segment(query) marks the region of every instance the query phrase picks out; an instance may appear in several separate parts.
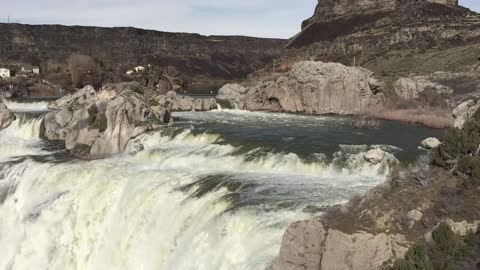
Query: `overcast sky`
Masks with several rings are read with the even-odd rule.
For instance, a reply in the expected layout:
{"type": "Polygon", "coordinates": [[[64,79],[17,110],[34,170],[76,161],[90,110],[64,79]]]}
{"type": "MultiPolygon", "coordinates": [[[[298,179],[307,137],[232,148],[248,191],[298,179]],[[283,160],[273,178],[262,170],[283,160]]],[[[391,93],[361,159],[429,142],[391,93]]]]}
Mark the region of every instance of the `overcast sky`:
{"type": "MultiPolygon", "coordinates": [[[[311,16],[318,0],[196,0],[2,0],[0,12],[0,21],[5,22],[9,16],[10,21],[31,24],[56,24],[79,25],[116,26],[132,26],[142,28],[173,32],[191,32],[204,34],[235,35],[243,35],[263,37],[274,37],[287,38],[296,34],[300,29],[301,21],[311,16]]],[[[460,0],[460,4],[480,12],[480,0],[460,0]]]]}

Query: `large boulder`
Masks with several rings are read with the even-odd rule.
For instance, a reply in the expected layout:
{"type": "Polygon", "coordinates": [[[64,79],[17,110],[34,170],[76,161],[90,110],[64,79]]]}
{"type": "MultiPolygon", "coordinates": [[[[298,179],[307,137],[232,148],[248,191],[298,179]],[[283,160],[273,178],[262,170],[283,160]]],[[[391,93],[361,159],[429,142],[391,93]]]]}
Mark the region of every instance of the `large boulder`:
{"type": "Polygon", "coordinates": [[[16,118],[15,114],[10,111],[5,104],[1,103],[0,104],[0,129],[3,129],[9,127],[16,119],[16,118]]]}
{"type": "Polygon", "coordinates": [[[161,124],[170,123],[171,107],[171,101],[164,96],[155,97],[155,106],[151,106],[144,96],[130,90],[110,86],[97,93],[92,87],[87,87],[57,101],[52,107],[58,110],[49,113],[44,117],[42,135],[47,139],[65,141],[65,147],[73,154],[81,158],[90,159],[100,158],[123,152],[129,140],[147,131],[160,127],[161,124]]]}
{"type": "Polygon", "coordinates": [[[381,105],[384,99],[381,83],[374,78],[372,72],[362,68],[348,67],[338,63],[329,63],[309,61],[295,63],[291,71],[273,78],[265,80],[245,89],[237,85],[223,87],[216,99],[227,100],[235,104],[236,108],[254,111],[264,111],[318,114],[361,114],[374,106],[381,105]]]}
{"type": "Polygon", "coordinates": [[[380,149],[376,148],[371,150],[364,154],[364,158],[369,162],[373,164],[378,164],[382,162],[384,160],[387,153],[380,149]]]}
{"type": "Polygon", "coordinates": [[[460,104],[455,108],[453,112],[453,116],[455,119],[454,126],[461,129],[464,125],[467,120],[471,118],[480,107],[480,101],[476,102],[473,100],[469,100],[460,104]]]}
{"type": "Polygon", "coordinates": [[[323,223],[320,219],[302,221],[291,224],[284,235],[281,249],[279,255],[272,263],[268,270],[316,270],[320,269],[331,270],[364,270],[379,269],[387,262],[393,258],[401,256],[407,251],[403,245],[405,241],[403,237],[399,235],[391,235],[384,233],[373,234],[361,231],[352,234],[348,234],[341,231],[327,227],[323,223]]]}
{"type": "Polygon", "coordinates": [[[421,142],[421,146],[426,149],[433,149],[437,148],[441,145],[441,141],[439,139],[432,137],[426,139],[421,142]]]}

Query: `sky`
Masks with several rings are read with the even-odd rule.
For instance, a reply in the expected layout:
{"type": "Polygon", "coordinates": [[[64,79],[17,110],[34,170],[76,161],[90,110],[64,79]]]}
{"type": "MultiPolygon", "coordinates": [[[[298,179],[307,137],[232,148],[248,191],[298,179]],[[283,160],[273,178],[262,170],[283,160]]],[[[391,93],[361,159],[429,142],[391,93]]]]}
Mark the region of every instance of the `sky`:
{"type": "MultiPolygon", "coordinates": [[[[4,0],[0,12],[0,22],[13,22],[31,24],[58,24],[71,25],[114,26],[130,26],[161,31],[198,33],[208,35],[243,35],[261,37],[288,38],[299,32],[302,21],[312,15],[318,0],[16,0],[12,1],[4,0]]],[[[460,4],[480,13],[480,0],[460,0],[460,4]]]]}

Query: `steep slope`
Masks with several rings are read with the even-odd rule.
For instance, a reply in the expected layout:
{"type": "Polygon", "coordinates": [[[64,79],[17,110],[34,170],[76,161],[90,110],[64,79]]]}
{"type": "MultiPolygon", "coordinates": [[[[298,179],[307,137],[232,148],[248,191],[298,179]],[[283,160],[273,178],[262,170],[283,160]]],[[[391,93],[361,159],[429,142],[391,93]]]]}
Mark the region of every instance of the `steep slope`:
{"type": "Polygon", "coordinates": [[[204,36],[197,34],[171,33],[131,28],[111,28],[53,25],[0,24],[0,63],[4,64],[23,62],[44,65],[49,61],[53,62],[64,63],[71,54],[77,52],[92,56],[108,68],[115,70],[132,68],[132,65],[143,65],[150,64],[163,67],[173,67],[181,73],[191,77],[200,77],[205,79],[224,80],[241,79],[256,69],[271,63],[272,59],[280,53],[285,41],[280,39],[267,39],[237,36],[204,36]]]}
{"type": "Polygon", "coordinates": [[[420,74],[428,74],[439,70],[448,71],[465,71],[478,70],[480,51],[480,15],[463,7],[459,6],[457,0],[364,0],[346,1],[320,0],[313,16],[304,22],[302,31],[290,40],[286,58],[301,59],[315,59],[323,61],[335,61],[350,65],[355,64],[372,70],[384,77],[396,77],[405,76],[412,72],[420,74]]]}

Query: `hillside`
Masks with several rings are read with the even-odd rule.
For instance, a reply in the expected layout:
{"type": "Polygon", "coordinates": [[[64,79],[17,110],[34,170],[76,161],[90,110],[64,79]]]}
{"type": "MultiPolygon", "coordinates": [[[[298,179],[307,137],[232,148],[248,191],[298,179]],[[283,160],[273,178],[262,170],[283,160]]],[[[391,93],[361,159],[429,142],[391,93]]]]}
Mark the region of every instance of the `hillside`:
{"type": "Polygon", "coordinates": [[[171,33],[131,28],[114,28],[50,25],[0,24],[0,65],[20,63],[40,65],[44,70],[48,63],[65,64],[69,56],[73,53],[79,53],[91,56],[100,63],[107,70],[116,72],[120,71],[124,72],[136,65],[145,65],[149,64],[163,68],[172,67],[177,71],[193,80],[198,79],[210,81],[221,80],[235,80],[244,78],[247,74],[272,62],[273,58],[278,56],[286,41],[278,39],[267,39],[238,36],[203,36],[198,34],[176,33],[171,33]]]}
{"type": "Polygon", "coordinates": [[[303,23],[301,32],[289,41],[287,57],[339,62],[349,65],[355,64],[370,69],[383,77],[397,78],[411,73],[426,74],[441,70],[454,72],[478,70],[480,51],[480,15],[468,9],[458,5],[458,1],[444,0],[373,0],[343,1],[320,0],[313,16],[303,23]]]}

